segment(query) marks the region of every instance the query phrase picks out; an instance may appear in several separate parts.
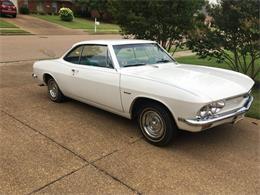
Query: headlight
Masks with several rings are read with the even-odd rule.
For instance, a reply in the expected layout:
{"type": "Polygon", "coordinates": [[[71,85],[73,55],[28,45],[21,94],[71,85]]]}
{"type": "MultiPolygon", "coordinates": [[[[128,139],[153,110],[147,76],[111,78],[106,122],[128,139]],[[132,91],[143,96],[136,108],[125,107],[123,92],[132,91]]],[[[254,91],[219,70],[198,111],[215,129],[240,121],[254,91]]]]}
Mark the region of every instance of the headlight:
{"type": "Polygon", "coordinates": [[[219,112],[225,105],[225,102],[221,100],[221,101],[214,102],[205,106],[202,107],[198,113],[198,117],[203,119],[213,116],[219,112]]]}

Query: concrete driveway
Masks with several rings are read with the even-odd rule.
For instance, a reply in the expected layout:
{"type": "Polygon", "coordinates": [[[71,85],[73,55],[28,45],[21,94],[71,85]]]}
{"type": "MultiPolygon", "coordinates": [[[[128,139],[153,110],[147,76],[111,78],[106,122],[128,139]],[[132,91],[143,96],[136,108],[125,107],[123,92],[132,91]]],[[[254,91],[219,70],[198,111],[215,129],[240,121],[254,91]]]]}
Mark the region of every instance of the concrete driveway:
{"type": "MultiPolygon", "coordinates": [[[[33,62],[20,60],[18,57],[17,62],[1,63],[0,70],[0,108],[1,112],[0,129],[0,194],[77,194],[81,193],[90,194],[259,194],[260,190],[259,177],[259,150],[259,120],[248,118],[234,125],[229,124],[199,133],[182,132],[173,144],[165,148],[159,148],[146,143],[143,139],[135,123],[131,121],[73,100],[58,104],[49,101],[46,91],[46,87],[39,87],[31,77],[32,67],[33,62]]],[[[22,56],[23,52],[22,48],[16,51],[22,56]]]]}
{"type": "Polygon", "coordinates": [[[88,34],[82,30],[76,29],[69,29],[53,23],[48,22],[44,20],[28,15],[17,15],[17,17],[15,18],[0,18],[8,22],[14,23],[14,24],[23,29],[33,34],[38,35],[81,35],[88,34]]]}

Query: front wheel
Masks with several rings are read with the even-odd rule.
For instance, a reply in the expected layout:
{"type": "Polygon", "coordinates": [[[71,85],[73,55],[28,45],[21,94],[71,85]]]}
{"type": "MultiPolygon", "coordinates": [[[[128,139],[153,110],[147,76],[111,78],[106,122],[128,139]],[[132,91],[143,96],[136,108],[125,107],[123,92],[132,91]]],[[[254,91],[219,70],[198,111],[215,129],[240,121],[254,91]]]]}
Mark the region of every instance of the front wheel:
{"type": "Polygon", "coordinates": [[[49,78],[47,85],[48,83],[48,95],[51,100],[55,102],[62,102],[64,100],[64,96],[60,90],[56,82],[52,77],[50,80],[49,78]]]}
{"type": "Polygon", "coordinates": [[[138,123],[142,133],[147,141],[153,145],[162,146],[168,145],[177,134],[178,130],[178,129],[175,123],[171,114],[164,106],[157,104],[149,104],[142,106],[142,107],[139,112],[138,117],[138,123]]]}

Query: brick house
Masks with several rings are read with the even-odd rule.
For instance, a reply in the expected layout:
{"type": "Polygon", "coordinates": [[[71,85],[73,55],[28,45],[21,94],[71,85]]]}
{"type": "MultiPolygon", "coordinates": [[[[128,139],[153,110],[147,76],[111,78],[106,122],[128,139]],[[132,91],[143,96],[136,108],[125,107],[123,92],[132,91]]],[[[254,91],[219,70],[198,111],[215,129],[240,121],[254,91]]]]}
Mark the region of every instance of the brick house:
{"type": "Polygon", "coordinates": [[[67,7],[73,9],[74,7],[74,5],[73,0],[14,0],[12,1],[17,1],[18,9],[23,6],[24,6],[28,7],[31,13],[39,13],[52,14],[56,14],[59,10],[59,9],[63,7],[67,7]]]}

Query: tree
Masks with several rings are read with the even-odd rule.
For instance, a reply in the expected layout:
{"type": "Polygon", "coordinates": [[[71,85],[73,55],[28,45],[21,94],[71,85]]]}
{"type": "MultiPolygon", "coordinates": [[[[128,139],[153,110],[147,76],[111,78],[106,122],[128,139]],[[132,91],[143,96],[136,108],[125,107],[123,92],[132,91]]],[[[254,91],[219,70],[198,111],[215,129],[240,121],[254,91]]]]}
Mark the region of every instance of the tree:
{"type": "Polygon", "coordinates": [[[88,7],[87,4],[86,0],[74,0],[75,8],[75,14],[76,16],[85,17],[90,17],[90,14],[87,7],[88,7]]]}
{"type": "Polygon", "coordinates": [[[89,0],[89,9],[94,10],[96,10],[97,11],[99,15],[101,20],[104,20],[105,15],[108,14],[108,0],[89,0]]]}
{"type": "Polygon", "coordinates": [[[101,20],[103,20],[105,15],[108,14],[108,7],[109,5],[108,0],[75,0],[75,3],[80,6],[83,7],[90,12],[93,10],[96,10],[97,11],[99,15],[101,20]]]}
{"type": "Polygon", "coordinates": [[[218,62],[225,62],[229,65],[231,69],[248,75],[255,80],[260,71],[260,63],[259,65],[260,51],[259,39],[260,31],[259,13],[260,1],[258,0],[221,0],[219,3],[208,8],[209,15],[213,18],[212,25],[200,25],[200,27],[190,33],[188,44],[190,48],[202,58],[210,57],[216,58],[218,62]]]}
{"type": "Polygon", "coordinates": [[[122,30],[122,34],[126,36],[133,36],[139,39],[146,39],[155,40],[161,44],[164,48],[170,51],[173,45],[175,46],[174,52],[177,48],[182,46],[188,31],[193,27],[193,17],[202,7],[204,0],[190,0],[160,1],[138,0],[125,1],[121,0],[110,1],[111,8],[111,12],[113,17],[120,26],[122,30]]]}

